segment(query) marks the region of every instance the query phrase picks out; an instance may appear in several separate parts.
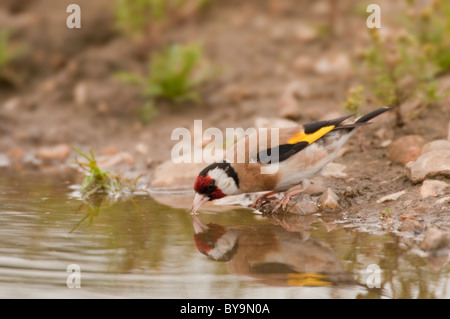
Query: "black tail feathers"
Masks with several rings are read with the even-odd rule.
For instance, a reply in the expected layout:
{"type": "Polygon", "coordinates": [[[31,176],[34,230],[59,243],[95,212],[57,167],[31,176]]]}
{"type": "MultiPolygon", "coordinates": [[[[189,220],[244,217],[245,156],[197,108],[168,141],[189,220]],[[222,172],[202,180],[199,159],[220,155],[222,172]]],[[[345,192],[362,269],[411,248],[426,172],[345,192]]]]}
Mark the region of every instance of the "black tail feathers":
{"type": "Polygon", "coordinates": [[[381,114],[394,108],[395,107],[382,107],[369,113],[356,119],[355,122],[356,123],[365,123],[381,114]]]}

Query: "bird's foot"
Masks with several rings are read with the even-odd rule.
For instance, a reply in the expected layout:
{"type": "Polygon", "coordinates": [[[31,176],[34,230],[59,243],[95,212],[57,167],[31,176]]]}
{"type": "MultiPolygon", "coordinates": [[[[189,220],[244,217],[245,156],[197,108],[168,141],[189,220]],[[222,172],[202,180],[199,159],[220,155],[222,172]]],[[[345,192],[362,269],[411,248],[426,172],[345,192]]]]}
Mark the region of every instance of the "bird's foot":
{"type": "Polygon", "coordinates": [[[298,185],[298,186],[291,188],[278,203],[273,209],[272,212],[272,214],[276,213],[281,207],[284,210],[286,210],[287,205],[291,199],[293,197],[303,192],[304,188],[302,185],[298,185]]]}
{"type": "Polygon", "coordinates": [[[259,210],[265,203],[277,200],[277,198],[272,196],[273,195],[278,193],[281,191],[273,191],[262,195],[256,199],[253,203],[249,205],[249,207],[254,209],[259,210]]]}

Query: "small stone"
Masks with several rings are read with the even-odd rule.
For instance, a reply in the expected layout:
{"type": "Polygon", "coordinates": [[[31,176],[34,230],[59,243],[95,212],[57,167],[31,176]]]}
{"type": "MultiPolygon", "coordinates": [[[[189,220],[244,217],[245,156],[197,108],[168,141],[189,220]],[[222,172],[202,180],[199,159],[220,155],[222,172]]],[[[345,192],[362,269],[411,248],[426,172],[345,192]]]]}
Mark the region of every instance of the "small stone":
{"type": "Polygon", "coordinates": [[[301,112],[298,101],[295,97],[295,96],[290,95],[288,96],[283,96],[280,100],[278,105],[279,111],[279,115],[281,118],[292,119],[296,119],[300,117],[301,116],[301,112]]]}
{"type": "Polygon", "coordinates": [[[346,178],[347,176],[347,174],[343,171],[346,169],[346,165],[337,163],[329,163],[326,168],[322,171],[321,175],[325,177],[342,178],[346,178]]]}
{"type": "Polygon", "coordinates": [[[187,187],[191,189],[200,171],[206,167],[207,163],[175,163],[171,160],[167,160],[155,168],[154,176],[151,184],[153,188],[154,187],[165,187],[169,188],[173,187],[176,188],[187,187]]]}
{"type": "Polygon", "coordinates": [[[304,43],[310,42],[317,39],[318,38],[318,34],[317,30],[307,25],[303,24],[300,24],[295,28],[294,33],[295,38],[304,43]]]}
{"type": "Polygon", "coordinates": [[[351,67],[349,57],[342,53],[340,54],[336,54],[332,56],[328,57],[322,57],[316,62],[314,66],[314,70],[316,73],[325,75],[328,74],[344,74],[349,72],[351,67]]]}
{"type": "Polygon", "coordinates": [[[425,178],[439,175],[446,176],[450,176],[450,150],[443,150],[441,151],[434,151],[428,152],[420,156],[416,161],[407,163],[406,168],[406,173],[408,178],[414,183],[418,183],[424,180],[425,178]]]}
{"type": "Polygon", "coordinates": [[[449,184],[443,181],[437,180],[425,180],[420,188],[420,194],[422,198],[435,197],[439,196],[444,194],[445,189],[449,186],[450,186],[449,184]]]}
{"type": "Polygon", "coordinates": [[[422,155],[429,152],[434,151],[446,150],[450,150],[450,141],[444,140],[434,140],[436,141],[432,141],[426,144],[422,147],[421,154],[422,155]]]}
{"type": "Polygon", "coordinates": [[[100,114],[108,114],[109,112],[109,108],[107,103],[103,101],[97,104],[97,112],[100,114]]]}
{"type": "Polygon", "coordinates": [[[319,208],[316,203],[309,198],[303,198],[303,199],[297,202],[293,202],[293,203],[288,205],[288,211],[295,214],[303,215],[307,215],[315,213],[319,210],[319,208]]]}
{"type": "Polygon", "coordinates": [[[417,231],[421,232],[423,230],[423,226],[422,225],[418,220],[411,218],[406,218],[399,227],[398,229],[399,231],[412,232],[417,231]]]}
{"type": "Polygon", "coordinates": [[[295,119],[299,118],[301,115],[301,111],[299,103],[297,98],[306,98],[310,96],[310,90],[308,86],[304,83],[300,81],[295,81],[288,83],[284,89],[278,104],[279,112],[280,117],[284,118],[295,119]]]}
{"type": "Polygon", "coordinates": [[[23,104],[22,100],[18,97],[14,97],[9,99],[3,104],[3,109],[6,111],[10,112],[19,110],[23,104]]]}
{"type": "Polygon", "coordinates": [[[311,57],[305,55],[301,55],[294,59],[293,64],[294,65],[292,65],[295,71],[302,72],[310,71],[312,69],[313,63],[311,57]]]}
{"type": "Polygon", "coordinates": [[[376,201],[376,203],[382,203],[388,201],[394,201],[396,200],[406,193],[406,191],[405,190],[385,196],[376,201]]]}
{"type": "Polygon", "coordinates": [[[87,100],[87,86],[85,83],[81,82],[76,85],[73,92],[75,103],[80,106],[86,104],[87,100]]]}
{"type": "Polygon", "coordinates": [[[407,135],[400,138],[394,141],[389,145],[388,152],[388,156],[392,162],[404,165],[411,161],[415,161],[420,155],[421,149],[425,143],[423,137],[416,135],[407,135]]]}
{"type": "Polygon", "coordinates": [[[126,152],[120,152],[116,154],[111,156],[104,156],[97,158],[97,163],[98,165],[101,169],[105,169],[118,166],[121,165],[134,165],[135,161],[134,157],[130,154],[126,152]]]}
{"type": "Polygon", "coordinates": [[[148,152],[148,146],[146,144],[142,143],[138,143],[135,148],[137,153],[138,153],[142,155],[146,155],[148,152]]]}
{"type": "Polygon", "coordinates": [[[10,166],[10,161],[7,155],[2,153],[0,153],[0,167],[6,167],[10,166]]]}
{"type": "Polygon", "coordinates": [[[36,158],[43,160],[50,160],[48,161],[55,160],[64,161],[69,155],[71,151],[71,149],[69,145],[65,144],[58,144],[58,145],[47,147],[43,147],[39,149],[36,153],[36,158]]]}
{"type": "Polygon", "coordinates": [[[56,82],[52,79],[48,79],[50,80],[45,80],[42,84],[42,91],[46,93],[50,93],[55,91],[57,87],[57,86],[56,82]]]}
{"type": "Polygon", "coordinates": [[[22,148],[18,147],[11,149],[8,152],[8,157],[13,160],[21,160],[23,158],[24,154],[24,150],[22,148]]]}
{"type": "Polygon", "coordinates": [[[112,145],[108,146],[106,146],[100,153],[101,156],[110,156],[114,155],[118,153],[118,150],[116,146],[112,145]]]}
{"type": "Polygon", "coordinates": [[[440,199],[436,201],[436,204],[440,205],[445,203],[449,203],[450,205],[450,196],[445,196],[447,197],[440,198],[440,199]]]}
{"type": "Polygon", "coordinates": [[[321,210],[330,211],[334,211],[340,209],[340,206],[338,202],[339,198],[329,187],[323,194],[319,197],[318,202],[319,205],[321,210]]]}
{"type": "Polygon", "coordinates": [[[424,239],[420,245],[420,248],[425,251],[429,251],[436,250],[443,248],[449,245],[450,243],[450,234],[441,230],[436,227],[430,226],[431,227],[427,227],[427,228],[424,239]]]}

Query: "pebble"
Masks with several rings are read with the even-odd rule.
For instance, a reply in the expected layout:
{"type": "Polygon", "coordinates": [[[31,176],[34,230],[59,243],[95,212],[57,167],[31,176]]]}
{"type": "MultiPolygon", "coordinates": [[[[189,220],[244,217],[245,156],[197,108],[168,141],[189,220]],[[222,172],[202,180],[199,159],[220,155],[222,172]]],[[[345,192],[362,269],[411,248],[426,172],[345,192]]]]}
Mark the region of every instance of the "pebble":
{"type": "Polygon", "coordinates": [[[0,167],[8,167],[10,165],[10,161],[7,155],[2,153],[0,153],[0,167]]]}
{"type": "Polygon", "coordinates": [[[288,211],[295,214],[303,215],[307,215],[315,213],[319,210],[319,208],[317,204],[307,196],[304,196],[304,198],[297,202],[293,202],[293,204],[289,204],[288,207],[288,211]]]}
{"type": "Polygon", "coordinates": [[[441,230],[438,228],[433,226],[429,226],[426,231],[425,236],[423,240],[420,245],[420,248],[425,251],[429,251],[436,250],[443,248],[449,245],[450,243],[450,234],[441,230]]]}
{"type": "Polygon", "coordinates": [[[102,156],[97,158],[97,163],[100,168],[103,169],[114,167],[125,164],[126,165],[133,165],[135,164],[135,160],[133,156],[130,153],[126,152],[120,152],[116,154],[111,156],[102,156]]]}
{"type": "Polygon", "coordinates": [[[75,87],[73,93],[74,99],[76,104],[79,106],[86,104],[87,100],[87,85],[83,82],[79,82],[75,87]]]}
{"type": "Polygon", "coordinates": [[[394,201],[396,200],[406,193],[406,191],[405,190],[385,196],[376,201],[376,203],[382,203],[388,201],[394,201]]]}
{"type": "Polygon", "coordinates": [[[435,140],[426,144],[422,147],[421,154],[422,155],[429,152],[433,151],[446,150],[450,150],[450,141],[444,140],[435,140]]]}
{"type": "Polygon", "coordinates": [[[296,80],[288,83],[284,88],[278,103],[279,115],[282,118],[297,119],[302,115],[298,99],[305,99],[311,97],[311,87],[304,82],[296,80]]]}
{"type": "Polygon", "coordinates": [[[409,219],[405,219],[399,227],[398,229],[399,231],[412,232],[417,231],[421,232],[423,230],[423,226],[422,225],[419,221],[412,218],[407,218],[409,219]]]}
{"type": "Polygon", "coordinates": [[[450,205],[450,196],[445,196],[447,197],[440,198],[440,199],[436,201],[436,204],[440,205],[445,203],[449,203],[450,205]]]}
{"type": "Polygon", "coordinates": [[[421,150],[426,141],[422,137],[417,135],[408,135],[399,138],[392,142],[389,146],[387,155],[392,162],[404,165],[411,161],[415,161],[420,155],[421,150]]]}
{"type": "Polygon", "coordinates": [[[10,159],[15,160],[20,160],[22,159],[24,155],[24,151],[23,149],[19,147],[15,147],[15,148],[10,149],[7,154],[10,159]]]}
{"type": "Polygon", "coordinates": [[[435,197],[439,196],[444,194],[445,189],[449,186],[450,186],[449,184],[443,181],[437,180],[425,180],[420,188],[420,194],[422,198],[435,197]]]}
{"type": "Polygon", "coordinates": [[[450,150],[437,150],[435,151],[428,152],[420,156],[416,161],[407,163],[406,168],[406,172],[407,176],[413,183],[417,183],[421,182],[428,177],[436,176],[441,175],[446,176],[450,176],[450,150]]]}
{"type": "Polygon", "coordinates": [[[348,177],[347,176],[347,174],[343,171],[346,169],[346,165],[337,163],[329,163],[326,168],[322,171],[321,175],[325,177],[342,178],[348,177]]]}
{"type": "Polygon", "coordinates": [[[321,210],[330,211],[334,211],[340,209],[340,206],[338,202],[339,198],[329,187],[323,194],[319,197],[318,202],[319,205],[321,210]]]}
{"type": "Polygon", "coordinates": [[[71,149],[69,145],[65,144],[60,144],[53,146],[43,147],[37,150],[36,154],[36,158],[43,160],[55,160],[64,161],[69,155],[71,151],[71,149]]]}
{"type": "Polygon", "coordinates": [[[314,71],[319,74],[325,75],[330,74],[345,74],[349,72],[351,68],[350,60],[347,55],[342,53],[340,54],[336,54],[332,56],[328,57],[323,57],[318,60],[314,65],[314,71]]]}
{"type": "Polygon", "coordinates": [[[318,34],[317,30],[308,25],[304,24],[299,24],[295,29],[294,31],[294,35],[296,39],[303,43],[307,43],[315,40],[318,38],[318,34]]]}
{"type": "Polygon", "coordinates": [[[282,95],[278,103],[279,115],[281,118],[292,119],[296,119],[300,117],[301,113],[300,106],[296,97],[295,92],[294,90],[288,91],[290,90],[286,90],[282,95]]]}
{"type": "Polygon", "coordinates": [[[313,65],[313,61],[310,56],[302,55],[294,59],[292,67],[293,67],[295,71],[299,72],[303,72],[310,71],[313,65]]]}
{"type": "Polygon", "coordinates": [[[144,143],[140,142],[142,143],[138,143],[135,148],[137,153],[141,154],[142,155],[146,155],[148,152],[148,146],[144,143]]]}
{"type": "Polygon", "coordinates": [[[175,163],[171,160],[167,160],[155,168],[154,176],[152,182],[152,187],[187,187],[191,189],[199,172],[204,169],[207,164],[203,163],[175,163]]]}

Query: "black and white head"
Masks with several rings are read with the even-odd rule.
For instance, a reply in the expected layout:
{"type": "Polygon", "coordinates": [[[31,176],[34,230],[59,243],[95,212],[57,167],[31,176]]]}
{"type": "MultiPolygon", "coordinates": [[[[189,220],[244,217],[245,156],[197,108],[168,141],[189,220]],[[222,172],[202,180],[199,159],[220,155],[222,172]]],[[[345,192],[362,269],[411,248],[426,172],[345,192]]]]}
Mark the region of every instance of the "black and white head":
{"type": "Polygon", "coordinates": [[[231,164],[226,162],[224,162],[211,164],[200,172],[194,184],[194,189],[196,193],[193,204],[192,213],[195,213],[205,202],[221,198],[226,196],[238,194],[239,192],[239,178],[231,164]]]}
{"type": "Polygon", "coordinates": [[[195,244],[198,250],[213,260],[225,262],[230,261],[236,253],[238,248],[238,232],[234,230],[228,230],[223,226],[211,223],[207,224],[200,220],[196,215],[192,215],[192,219],[195,232],[194,239],[195,244]]]}

